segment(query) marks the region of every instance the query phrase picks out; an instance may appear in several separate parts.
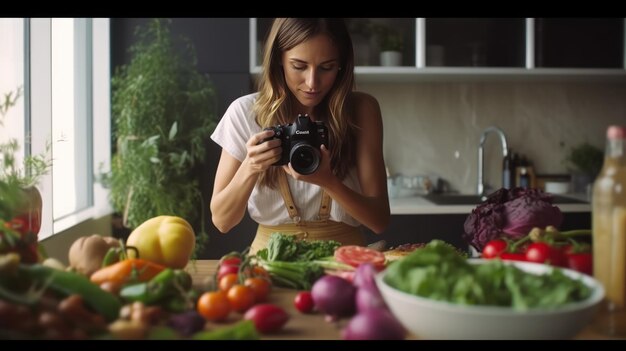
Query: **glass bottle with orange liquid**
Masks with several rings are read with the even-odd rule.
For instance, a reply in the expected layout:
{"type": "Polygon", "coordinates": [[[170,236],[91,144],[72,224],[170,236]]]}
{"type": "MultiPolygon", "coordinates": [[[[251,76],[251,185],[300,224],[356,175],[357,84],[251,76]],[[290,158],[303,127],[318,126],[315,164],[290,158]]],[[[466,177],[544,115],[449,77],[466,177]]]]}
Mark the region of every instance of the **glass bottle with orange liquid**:
{"type": "Polygon", "coordinates": [[[607,130],[607,140],[603,167],[593,185],[592,208],[593,252],[594,277],[602,283],[605,289],[606,297],[598,313],[594,326],[600,333],[616,336],[626,336],[626,126],[610,126],[607,130]]]}

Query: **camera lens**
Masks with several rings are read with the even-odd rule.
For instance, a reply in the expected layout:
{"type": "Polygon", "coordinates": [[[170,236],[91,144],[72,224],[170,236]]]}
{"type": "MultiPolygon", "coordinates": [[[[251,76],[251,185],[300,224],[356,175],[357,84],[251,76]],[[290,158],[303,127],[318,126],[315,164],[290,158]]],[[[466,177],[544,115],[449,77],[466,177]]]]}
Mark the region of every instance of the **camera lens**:
{"type": "Polygon", "coordinates": [[[319,166],[320,160],[320,155],[318,150],[309,144],[304,142],[300,142],[302,143],[298,143],[291,148],[290,155],[290,161],[293,169],[299,173],[305,175],[310,174],[316,171],[319,166]]]}

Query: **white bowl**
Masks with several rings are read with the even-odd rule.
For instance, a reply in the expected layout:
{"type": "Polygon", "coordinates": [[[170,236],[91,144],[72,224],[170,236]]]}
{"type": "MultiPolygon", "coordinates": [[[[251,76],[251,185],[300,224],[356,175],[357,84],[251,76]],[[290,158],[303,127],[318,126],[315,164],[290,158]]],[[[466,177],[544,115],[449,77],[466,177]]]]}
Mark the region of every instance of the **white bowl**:
{"type": "MultiPolygon", "coordinates": [[[[567,276],[580,280],[593,289],[590,297],[582,301],[565,305],[555,310],[542,310],[516,311],[511,308],[494,306],[467,306],[438,301],[409,294],[393,288],[384,282],[385,271],[379,273],[376,277],[377,284],[385,301],[398,320],[417,337],[423,339],[571,339],[590,323],[604,295],[604,289],[598,281],[591,277],[572,270],[562,269],[567,276]]],[[[547,274],[553,267],[547,265],[522,262],[508,261],[507,264],[512,264],[531,274],[547,274]]],[[[483,263],[487,260],[471,259],[470,263],[479,264],[483,263]]]]}

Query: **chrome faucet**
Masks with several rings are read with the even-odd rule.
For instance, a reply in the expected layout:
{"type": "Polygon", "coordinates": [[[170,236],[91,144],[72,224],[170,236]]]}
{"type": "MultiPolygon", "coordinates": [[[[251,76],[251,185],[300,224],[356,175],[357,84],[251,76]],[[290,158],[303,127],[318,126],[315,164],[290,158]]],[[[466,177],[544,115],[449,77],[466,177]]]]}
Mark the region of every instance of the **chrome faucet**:
{"type": "Polygon", "coordinates": [[[480,139],[478,151],[478,176],[477,193],[481,196],[485,196],[484,171],[484,145],[487,135],[491,132],[497,133],[500,139],[502,145],[502,149],[503,157],[506,157],[508,154],[508,149],[506,137],[504,133],[500,128],[493,126],[488,126],[482,133],[480,139]]]}

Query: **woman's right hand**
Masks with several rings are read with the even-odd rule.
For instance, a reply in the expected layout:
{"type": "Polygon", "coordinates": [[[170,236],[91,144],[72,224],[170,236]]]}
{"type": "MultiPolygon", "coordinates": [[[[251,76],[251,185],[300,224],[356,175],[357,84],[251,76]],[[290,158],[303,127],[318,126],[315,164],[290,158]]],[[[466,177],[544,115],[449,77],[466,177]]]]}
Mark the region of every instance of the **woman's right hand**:
{"type": "Polygon", "coordinates": [[[274,130],[264,130],[259,133],[252,135],[246,144],[247,152],[246,158],[244,162],[253,173],[261,173],[280,160],[282,152],[281,141],[280,139],[271,139],[264,142],[263,140],[270,138],[274,135],[274,130]]]}

